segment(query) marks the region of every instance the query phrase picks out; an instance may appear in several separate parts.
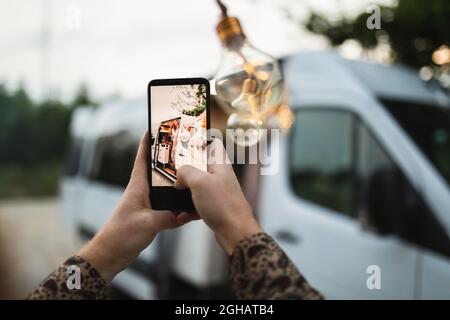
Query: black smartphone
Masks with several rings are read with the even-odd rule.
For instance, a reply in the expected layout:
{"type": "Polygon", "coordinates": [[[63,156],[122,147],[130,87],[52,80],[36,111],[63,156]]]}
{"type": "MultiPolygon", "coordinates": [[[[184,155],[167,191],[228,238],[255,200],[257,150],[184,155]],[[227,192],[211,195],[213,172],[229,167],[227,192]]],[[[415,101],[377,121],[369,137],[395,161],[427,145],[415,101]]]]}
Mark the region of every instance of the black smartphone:
{"type": "Polygon", "coordinates": [[[188,164],[207,172],[207,156],[208,130],[210,126],[210,91],[209,80],[202,78],[180,78],[178,79],[158,79],[150,81],[148,88],[148,94],[149,158],[149,166],[148,175],[150,190],[150,199],[152,207],[157,210],[181,210],[190,211],[194,209],[190,192],[189,190],[178,190],[172,187],[177,177],[177,170],[183,165],[188,164]]]}

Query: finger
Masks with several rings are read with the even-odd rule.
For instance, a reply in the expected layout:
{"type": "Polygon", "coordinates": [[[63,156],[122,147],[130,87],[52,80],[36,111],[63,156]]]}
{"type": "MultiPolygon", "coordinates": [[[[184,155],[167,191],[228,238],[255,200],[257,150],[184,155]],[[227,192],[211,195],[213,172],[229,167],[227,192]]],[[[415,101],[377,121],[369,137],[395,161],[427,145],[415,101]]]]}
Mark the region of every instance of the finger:
{"type": "Polygon", "coordinates": [[[148,144],[149,138],[148,131],[146,131],[143,136],[142,136],[140,141],[139,146],[135,160],[134,165],[133,171],[138,171],[136,172],[144,171],[144,173],[146,173],[148,168],[147,169],[148,155],[148,144]]]}
{"type": "Polygon", "coordinates": [[[185,224],[191,221],[200,219],[200,216],[196,213],[184,212],[182,212],[176,216],[177,221],[181,224],[185,224]]]}
{"type": "Polygon", "coordinates": [[[182,189],[189,188],[191,189],[207,177],[208,173],[200,170],[190,165],[182,165],[177,171],[177,179],[173,186],[177,189],[182,189]]]}
{"type": "Polygon", "coordinates": [[[152,218],[152,225],[154,229],[155,233],[157,233],[163,230],[170,229],[177,227],[181,225],[177,220],[177,216],[169,211],[153,211],[151,212],[152,218]]]}
{"type": "Polygon", "coordinates": [[[208,172],[213,173],[219,171],[223,171],[232,170],[231,162],[227,154],[222,142],[218,139],[213,139],[208,148],[208,172]]]}
{"type": "Polygon", "coordinates": [[[140,188],[148,189],[148,178],[147,174],[148,170],[148,132],[147,130],[143,136],[142,136],[134,163],[134,165],[130,179],[130,183],[136,185],[140,188]]]}

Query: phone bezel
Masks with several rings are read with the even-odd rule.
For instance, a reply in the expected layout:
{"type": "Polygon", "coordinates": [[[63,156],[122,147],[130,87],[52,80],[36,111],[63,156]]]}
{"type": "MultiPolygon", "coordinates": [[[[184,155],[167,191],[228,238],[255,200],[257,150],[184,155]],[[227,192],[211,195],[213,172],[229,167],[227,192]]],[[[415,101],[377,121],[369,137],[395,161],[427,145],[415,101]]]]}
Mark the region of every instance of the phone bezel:
{"type": "MultiPolygon", "coordinates": [[[[204,78],[197,78],[183,78],[161,79],[155,79],[150,81],[147,87],[148,107],[148,129],[149,133],[148,146],[148,178],[150,193],[149,195],[152,208],[159,210],[182,210],[191,211],[195,209],[192,200],[190,191],[188,189],[184,190],[178,190],[173,187],[167,186],[153,186],[152,181],[152,159],[151,128],[151,87],[162,86],[183,85],[202,84],[206,86],[206,105],[207,127],[207,132],[209,132],[210,126],[210,85],[208,80],[204,78]]],[[[209,133],[207,139],[209,143],[209,133]]]]}

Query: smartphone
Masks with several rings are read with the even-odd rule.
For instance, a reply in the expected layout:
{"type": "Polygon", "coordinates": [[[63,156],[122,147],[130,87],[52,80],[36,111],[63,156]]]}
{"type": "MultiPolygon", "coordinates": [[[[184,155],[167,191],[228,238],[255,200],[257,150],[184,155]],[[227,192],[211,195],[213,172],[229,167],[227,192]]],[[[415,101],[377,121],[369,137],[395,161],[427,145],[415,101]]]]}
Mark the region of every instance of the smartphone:
{"type": "Polygon", "coordinates": [[[176,190],[173,185],[177,178],[177,169],[186,164],[192,165],[200,170],[207,171],[207,155],[208,133],[210,126],[210,91],[209,80],[202,78],[182,78],[178,79],[158,79],[150,81],[148,88],[149,164],[148,176],[150,189],[150,199],[153,210],[181,210],[190,211],[194,210],[190,190],[176,190]]]}

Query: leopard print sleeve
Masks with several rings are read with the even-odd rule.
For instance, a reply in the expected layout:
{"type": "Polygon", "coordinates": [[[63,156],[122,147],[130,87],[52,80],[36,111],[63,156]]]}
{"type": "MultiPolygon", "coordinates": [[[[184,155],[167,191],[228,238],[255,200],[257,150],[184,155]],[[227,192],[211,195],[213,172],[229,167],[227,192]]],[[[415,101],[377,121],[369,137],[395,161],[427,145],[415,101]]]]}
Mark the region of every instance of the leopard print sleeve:
{"type": "Polygon", "coordinates": [[[306,280],[299,272],[283,251],[271,237],[264,233],[259,233],[245,238],[240,241],[234,250],[230,260],[230,272],[229,274],[232,288],[238,298],[243,299],[323,299],[322,295],[312,288],[306,280]]]}
{"type": "Polygon", "coordinates": [[[31,292],[27,299],[32,300],[80,300],[87,299],[91,300],[98,299],[106,299],[107,295],[107,287],[105,282],[95,268],[88,262],[81,257],[77,256],[73,256],[61,265],[52,273],[36,288],[31,292]],[[79,271],[79,278],[74,274],[79,271]]]}

